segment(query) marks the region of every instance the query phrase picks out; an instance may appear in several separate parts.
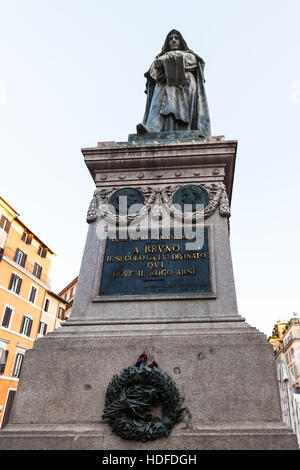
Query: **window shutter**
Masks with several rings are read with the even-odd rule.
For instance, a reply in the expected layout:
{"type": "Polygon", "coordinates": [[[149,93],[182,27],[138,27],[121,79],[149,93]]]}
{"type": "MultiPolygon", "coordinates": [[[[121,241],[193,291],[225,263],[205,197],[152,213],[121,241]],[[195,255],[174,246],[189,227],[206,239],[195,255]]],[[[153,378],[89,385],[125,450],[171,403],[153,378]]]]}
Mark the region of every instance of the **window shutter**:
{"type": "Polygon", "coordinates": [[[7,221],[6,225],[4,229],[6,233],[8,233],[11,225],[11,222],[7,221]]]}
{"type": "Polygon", "coordinates": [[[47,330],[47,324],[43,322],[40,322],[39,327],[39,334],[44,335],[46,334],[47,330]]]}
{"type": "Polygon", "coordinates": [[[24,243],[26,240],[26,232],[24,231],[22,235],[21,239],[24,243]]]}
{"type": "Polygon", "coordinates": [[[22,325],[21,323],[20,333],[22,333],[25,321],[25,316],[23,316],[22,325]]]}
{"type": "Polygon", "coordinates": [[[7,361],[8,354],[8,350],[3,350],[2,348],[2,353],[0,359],[0,374],[3,374],[5,370],[5,368],[7,361]]]}
{"type": "Polygon", "coordinates": [[[27,258],[27,254],[23,253],[22,259],[21,262],[21,266],[24,267],[25,267],[27,258]]]}
{"type": "Polygon", "coordinates": [[[22,279],[20,278],[18,278],[16,292],[18,295],[20,292],[20,291],[22,283],[22,279]]]}
{"type": "Polygon", "coordinates": [[[19,362],[18,373],[18,377],[20,377],[20,375],[23,363],[24,357],[21,353],[19,356],[19,362]]]}
{"type": "Polygon", "coordinates": [[[32,234],[28,234],[26,242],[26,244],[30,245],[32,241],[33,235],[32,234]]]}
{"type": "Polygon", "coordinates": [[[15,362],[12,375],[14,377],[18,377],[18,368],[19,358],[20,354],[17,354],[15,360],[15,362]]]}
{"type": "Polygon", "coordinates": [[[47,249],[45,246],[42,251],[41,257],[45,258],[47,254],[47,249]]]}
{"type": "Polygon", "coordinates": [[[4,315],[2,322],[2,326],[6,327],[6,329],[9,325],[10,320],[12,313],[12,309],[8,307],[6,307],[4,315]]]}
{"type": "Polygon", "coordinates": [[[13,377],[19,378],[22,367],[23,361],[24,356],[21,354],[17,354],[14,367],[13,373],[13,377]]]}
{"type": "Polygon", "coordinates": [[[29,299],[30,302],[35,303],[37,293],[37,289],[33,286],[31,288],[29,299]]]}
{"type": "Polygon", "coordinates": [[[40,279],[41,277],[42,271],[42,267],[36,263],[35,263],[34,267],[34,271],[33,273],[36,277],[40,279]]]}
{"type": "Polygon", "coordinates": [[[11,290],[12,288],[13,283],[15,275],[13,274],[12,274],[9,285],[9,288],[7,289],[11,290]]]}
{"type": "Polygon", "coordinates": [[[31,319],[29,319],[29,323],[27,332],[27,336],[30,336],[31,331],[32,327],[33,320],[31,319]]]}
{"type": "Polygon", "coordinates": [[[8,232],[11,224],[6,217],[2,215],[0,221],[0,228],[4,229],[7,233],[8,232]]]}

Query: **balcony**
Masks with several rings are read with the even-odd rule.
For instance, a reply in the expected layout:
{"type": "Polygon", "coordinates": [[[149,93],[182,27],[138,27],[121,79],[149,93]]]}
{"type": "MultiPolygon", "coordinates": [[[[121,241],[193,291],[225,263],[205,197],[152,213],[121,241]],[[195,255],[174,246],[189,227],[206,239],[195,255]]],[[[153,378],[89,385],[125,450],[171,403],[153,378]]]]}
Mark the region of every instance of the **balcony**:
{"type": "Polygon", "coordinates": [[[38,279],[45,284],[49,285],[50,287],[50,279],[42,273],[35,273],[35,269],[33,265],[26,261],[25,263],[15,261],[17,250],[14,250],[8,247],[5,247],[3,256],[5,256],[13,261],[17,264],[22,268],[38,279]]]}

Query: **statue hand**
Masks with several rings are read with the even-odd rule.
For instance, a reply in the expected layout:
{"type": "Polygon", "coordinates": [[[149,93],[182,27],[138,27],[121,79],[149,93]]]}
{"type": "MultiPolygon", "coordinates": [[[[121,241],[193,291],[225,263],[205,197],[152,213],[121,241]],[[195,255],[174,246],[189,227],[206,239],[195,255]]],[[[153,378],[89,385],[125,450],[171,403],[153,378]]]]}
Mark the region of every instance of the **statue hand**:
{"type": "Polygon", "coordinates": [[[154,66],[155,68],[159,68],[163,65],[163,61],[160,59],[156,59],[154,62],[154,66]]]}
{"type": "Polygon", "coordinates": [[[165,83],[166,81],[165,73],[162,71],[157,73],[156,82],[161,83],[165,83]]]}

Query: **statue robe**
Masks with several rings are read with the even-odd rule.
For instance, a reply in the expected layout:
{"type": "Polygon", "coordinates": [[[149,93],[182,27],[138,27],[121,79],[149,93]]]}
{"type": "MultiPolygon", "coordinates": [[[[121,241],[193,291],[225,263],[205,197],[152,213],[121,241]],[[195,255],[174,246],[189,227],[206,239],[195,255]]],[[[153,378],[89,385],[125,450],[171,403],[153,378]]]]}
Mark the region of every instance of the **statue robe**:
{"type": "Polygon", "coordinates": [[[200,135],[206,136],[211,135],[210,128],[210,121],[208,108],[204,86],[203,69],[204,63],[202,59],[195,54],[189,51],[172,51],[158,57],[164,62],[173,56],[182,56],[183,60],[185,84],[177,86],[169,86],[167,77],[162,83],[159,79],[159,70],[152,64],[149,70],[145,75],[147,79],[146,91],[147,95],[147,101],[143,124],[152,132],[170,131],[191,130],[199,130],[200,135]]]}

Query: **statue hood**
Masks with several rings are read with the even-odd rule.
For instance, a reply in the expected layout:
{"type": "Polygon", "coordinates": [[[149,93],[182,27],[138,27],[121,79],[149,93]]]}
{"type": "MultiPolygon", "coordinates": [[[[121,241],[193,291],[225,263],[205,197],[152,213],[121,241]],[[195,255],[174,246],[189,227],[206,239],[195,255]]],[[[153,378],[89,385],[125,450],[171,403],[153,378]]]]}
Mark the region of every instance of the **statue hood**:
{"type": "Polygon", "coordinates": [[[189,52],[195,55],[197,61],[201,63],[202,71],[203,73],[204,71],[205,64],[204,60],[193,51],[189,48],[181,33],[177,30],[176,29],[172,29],[167,35],[166,37],[163,45],[161,51],[156,57],[157,58],[165,54],[165,53],[170,51],[169,42],[169,36],[172,34],[177,34],[180,38],[182,48],[181,50],[185,52],[189,52]]]}
{"type": "Polygon", "coordinates": [[[156,57],[158,57],[170,51],[169,42],[169,36],[172,34],[177,34],[180,38],[181,43],[182,47],[182,50],[185,51],[191,52],[188,47],[186,42],[180,32],[174,29],[172,29],[167,35],[166,37],[162,48],[161,51],[156,57]]]}

